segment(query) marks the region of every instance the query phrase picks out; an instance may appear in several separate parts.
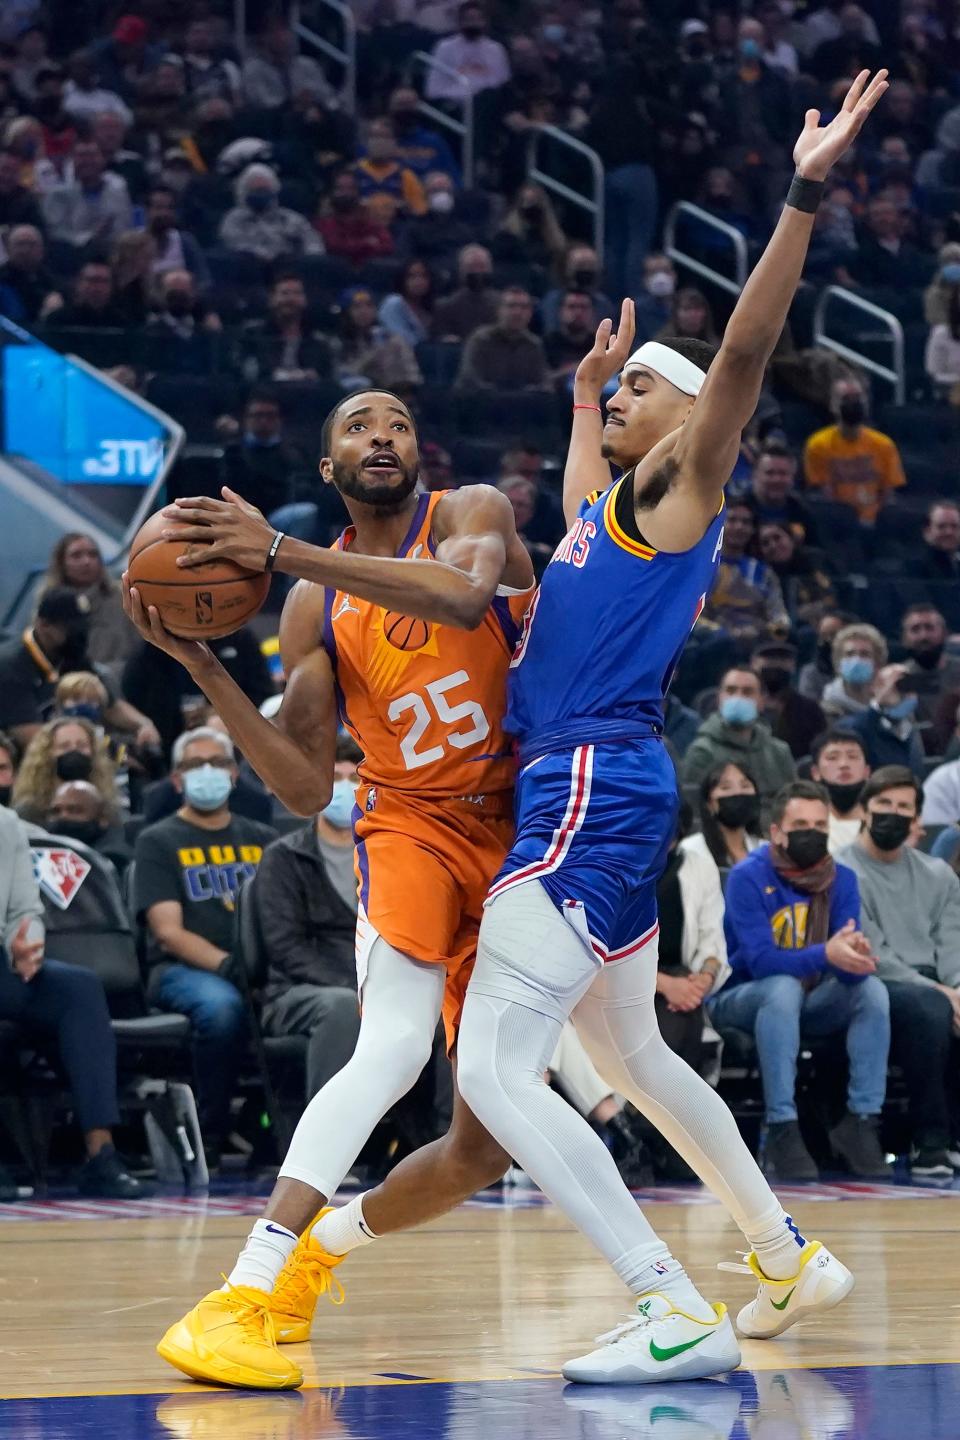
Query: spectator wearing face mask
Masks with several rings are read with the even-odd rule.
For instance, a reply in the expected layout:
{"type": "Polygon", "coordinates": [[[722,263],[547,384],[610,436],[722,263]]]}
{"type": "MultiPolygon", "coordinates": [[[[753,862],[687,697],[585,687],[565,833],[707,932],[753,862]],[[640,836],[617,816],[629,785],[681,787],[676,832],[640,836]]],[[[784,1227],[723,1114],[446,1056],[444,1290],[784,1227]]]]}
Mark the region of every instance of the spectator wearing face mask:
{"type": "Polygon", "coordinates": [[[765,1166],[781,1181],[818,1179],[818,1170],[803,1141],[797,1119],[796,1066],[803,1037],[843,1035],[850,1064],[846,1115],[828,1134],[833,1149],[859,1178],[886,1178],[891,1173],[879,1143],[879,1119],[885,1096],[890,1034],[890,1007],[871,944],[860,929],[860,904],[854,872],[828,855],[828,807],[826,791],[812,781],[788,783],[774,800],[770,840],[732,870],[726,888],[725,932],[732,975],[723,990],[707,1002],[711,1021],[717,1029],[738,1028],[752,1034],[758,1051],[766,1115],[765,1166]]]}
{"type": "Polygon", "coordinates": [[[422,181],[432,172],[445,174],[455,186],[460,183],[460,171],[447,140],[440,131],[428,125],[419,110],[420,98],[416,90],[409,86],[398,86],[390,95],[388,113],[393,128],[397,157],[400,163],[408,168],[422,181]]]}
{"type": "Polygon", "coordinates": [[[426,204],[426,213],[409,221],[406,227],[406,243],[410,253],[429,263],[442,261],[446,269],[451,260],[469,241],[474,228],[457,213],[457,198],[453,182],[448,174],[433,170],[425,176],[423,181],[426,204]]]}
{"type": "Polygon", "coordinates": [[[438,300],[434,313],[431,337],[437,340],[464,340],[482,326],[493,324],[497,317],[500,297],[498,291],[492,288],[493,263],[490,251],[480,244],[471,244],[464,247],[458,255],[458,286],[450,295],[438,300]]]}
{"type": "Polygon", "coordinates": [[[238,178],[235,187],[236,204],[223,218],[219,230],[220,241],[226,249],[249,253],[266,262],[303,255],[322,254],[325,249],[320,236],[303,215],[279,204],[280,183],[274,171],[264,164],[255,163],[246,167],[238,178]]]}
{"type": "Polygon", "coordinates": [[[855,616],[843,611],[831,609],[821,617],[817,626],[815,657],[801,668],[798,683],[800,693],[820,703],[826,687],[835,676],[833,653],[833,643],[840,630],[855,622],[855,616]]]}
{"type": "Polygon", "coordinates": [[[334,178],[330,194],[315,223],[327,253],[359,266],[370,260],[386,258],[394,253],[394,241],[387,226],[368,212],[361,199],[360,183],[353,167],[341,170],[334,178]]]}
{"type": "Polygon", "coordinates": [[[268,846],[261,861],[258,890],[268,901],[259,907],[261,931],[268,964],[263,1020],[265,1032],[273,1036],[296,1035],[307,1036],[306,1101],[313,1097],[351,1057],[360,1025],[354,949],[357,918],[357,901],[352,824],[360,752],[350,737],[342,737],[337,745],[332,796],[329,805],[308,824],[268,846]]]}
{"type": "Polygon", "coordinates": [[[802,696],[796,688],[797,650],[793,645],[773,641],[757,647],[751,655],[751,667],[758,676],[761,684],[761,710],[775,737],[786,743],[795,759],[800,759],[810,753],[812,742],[824,729],[825,719],[819,704],[802,696]]]}
{"type": "Polygon", "coordinates": [[[906,653],[905,679],[909,690],[917,696],[916,720],[923,728],[924,745],[928,754],[941,754],[948,737],[943,734],[940,722],[944,699],[960,692],[960,659],[945,652],[947,629],[943,615],[930,603],[918,602],[908,607],[901,620],[901,642],[906,653]]]}
{"type": "Polygon", "coordinates": [[[55,689],[61,673],[72,669],[89,669],[87,650],[89,627],[89,604],[85,597],[65,587],[55,587],[44,592],[39,599],[35,621],[21,635],[0,644],[0,729],[10,732],[19,745],[26,747],[52,710],[55,689]]]}
{"type": "Polygon", "coordinates": [[[60,783],[78,780],[90,781],[102,799],[111,820],[116,814],[117,791],[115,766],[110,758],[108,743],[89,719],[63,716],[51,720],[33,737],[25,752],[17,775],[12,797],[13,806],[24,820],[37,824],[45,824],[53,796],[60,783]]]}
{"type": "Polygon", "coordinates": [[[718,710],[702,722],[697,738],[690,744],[679,773],[684,784],[699,784],[706,773],[721,763],[733,763],[742,766],[754,779],[762,801],[768,801],[795,776],[795,764],[788,746],[773,735],[767,722],[760,718],[762,692],[759,678],[752,670],[744,667],[733,667],[722,677],[718,692],[718,710]]]}
{"type": "Polygon", "coordinates": [[[822,693],[821,707],[828,719],[837,720],[858,715],[869,706],[877,675],[887,663],[888,651],[886,642],[878,630],[873,626],[857,622],[838,629],[832,640],[832,663],[834,679],[826,684],[822,693]]]}
{"type": "Polygon", "coordinates": [[[150,349],[154,363],[161,368],[183,373],[204,373],[209,369],[211,353],[208,337],[222,332],[222,323],[218,314],[198,296],[193,276],[187,269],[166,271],[159,279],[157,307],[148,321],[144,332],[151,342],[150,349]]]}
{"type": "Polygon", "coordinates": [[[803,459],[806,485],[820,491],[825,498],[850,506],[863,526],[873,526],[880,509],[906,481],[898,449],[892,438],[865,425],[867,414],[866,392],[860,379],[851,376],[835,380],[831,390],[831,407],[836,423],[816,432],[807,440],[803,459]]]}
{"type": "MultiPolygon", "coordinates": [[[[556,328],[559,318],[559,311],[566,295],[572,289],[588,294],[598,320],[616,315],[619,309],[602,287],[602,277],[599,255],[590,245],[576,242],[568,248],[563,267],[563,283],[547,291],[539,305],[543,332],[547,333],[556,328]]],[[[636,341],[646,338],[639,334],[639,321],[636,341]]]]}
{"type": "Polygon", "coordinates": [[[155,1005],[190,1017],[194,1046],[194,1073],[200,1123],[209,1162],[216,1166],[229,1132],[230,1107],[246,1037],[246,1016],[243,998],[230,977],[233,959],[235,901],[241,885],[255,873],[264,850],[276,834],[271,828],[232,814],[230,800],[237,773],[231,741],[221,732],[203,727],[180,735],[172,751],[172,777],[182,801],[176,814],[144,829],[137,838],[134,905],[147,930],[148,992],[155,1005]]]}
{"type": "Polygon", "coordinates": [[[506,84],[510,77],[509,60],[504,46],[487,35],[487,17],[482,6],[469,0],[460,7],[458,32],[439,41],[432,52],[438,66],[429,67],[425,95],[428,100],[461,103],[465,86],[447,72],[453,69],[474,96],[486,90],[496,89],[506,84]]]}
{"type": "Polygon", "coordinates": [[[427,207],[423,187],[415,173],[401,161],[393,123],[387,116],[370,120],[367,129],[365,153],[351,168],[358,182],[362,204],[373,220],[388,228],[392,228],[398,219],[424,215],[427,207]]]}
{"type": "Polygon", "coordinates": [[[826,731],[816,739],[812,749],[811,777],[825,788],[829,797],[829,850],[834,857],[857,839],[863,819],[862,790],[871,773],[862,739],[856,732],[849,729],[836,728],[826,731]]]}
{"type": "Polygon", "coordinates": [[[71,531],[63,535],[52,548],[42,590],[67,587],[86,600],[88,621],[87,652],[90,659],[119,677],[124,662],[137,646],[137,635],[122,609],[119,586],[107,573],[99,547],[92,537],[82,532],[71,531]]]}
{"type": "Polygon", "coordinates": [[[635,343],[642,343],[663,332],[670,320],[677,278],[675,269],[671,260],[661,253],[654,253],[647,256],[644,262],[642,291],[635,299],[636,332],[635,343]]]}
{"type": "Polygon", "coordinates": [[[915,719],[918,707],[918,697],[906,666],[893,664],[883,668],[876,677],[868,706],[850,718],[850,727],[861,736],[868,762],[873,770],[889,765],[907,766],[917,777],[922,776],[924,768],[924,749],[915,719]]]}
{"type": "Polygon", "coordinates": [[[60,835],[80,842],[110,861],[121,877],[132,859],[132,852],[125,839],[122,827],[112,822],[110,809],[95,784],[88,780],[70,780],[57,786],[43,824],[51,834],[60,835]]]}
{"type": "Polygon", "coordinates": [[[699,785],[699,809],[700,831],[685,837],[680,844],[682,848],[711,858],[717,867],[724,870],[738,863],[762,843],[761,816],[761,800],[755,780],[743,764],[722,760],[704,775],[699,785]]]}
{"type": "Polygon", "coordinates": [[[878,975],[887,988],[890,1003],[892,1058],[901,1068],[908,1093],[908,1115],[911,1131],[910,1171],[913,1178],[949,1178],[960,1168],[960,1076],[957,1041],[960,1030],[960,882],[947,864],[909,845],[923,792],[910,770],[894,766],[875,771],[863,790],[864,823],[858,838],[839,857],[856,872],[861,897],[863,928],[878,958],[878,975]]]}

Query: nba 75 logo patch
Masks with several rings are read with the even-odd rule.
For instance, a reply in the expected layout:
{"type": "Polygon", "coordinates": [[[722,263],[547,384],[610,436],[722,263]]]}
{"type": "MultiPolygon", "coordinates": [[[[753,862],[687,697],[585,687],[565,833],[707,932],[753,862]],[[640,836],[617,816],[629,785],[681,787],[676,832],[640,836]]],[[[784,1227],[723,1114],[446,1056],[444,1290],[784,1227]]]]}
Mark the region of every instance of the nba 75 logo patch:
{"type": "Polygon", "coordinates": [[[213,623],[214,615],[213,597],[211,591],[196,591],[195,596],[195,602],[196,624],[201,625],[209,625],[213,623]]]}

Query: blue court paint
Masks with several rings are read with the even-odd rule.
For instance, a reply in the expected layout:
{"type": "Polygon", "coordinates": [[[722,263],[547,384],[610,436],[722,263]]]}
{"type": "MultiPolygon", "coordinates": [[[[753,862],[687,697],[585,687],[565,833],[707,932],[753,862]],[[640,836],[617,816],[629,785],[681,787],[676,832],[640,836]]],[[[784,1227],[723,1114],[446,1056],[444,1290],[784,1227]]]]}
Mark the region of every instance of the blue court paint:
{"type": "Polygon", "coordinates": [[[570,1386],[553,1379],[466,1383],[400,1384],[274,1394],[239,1392],[7,1401],[0,1406],[0,1440],[193,1440],[222,1436],[236,1440],[448,1440],[613,1440],[687,1440],[693,1435],[711,1440],[751,1440],[759,1416],[768,1422],[764,1434],[817,1440],[956,1440],[960,1410],[960,1364],[738,1372],[724,1380],[637,1387],[570,1386]]]}

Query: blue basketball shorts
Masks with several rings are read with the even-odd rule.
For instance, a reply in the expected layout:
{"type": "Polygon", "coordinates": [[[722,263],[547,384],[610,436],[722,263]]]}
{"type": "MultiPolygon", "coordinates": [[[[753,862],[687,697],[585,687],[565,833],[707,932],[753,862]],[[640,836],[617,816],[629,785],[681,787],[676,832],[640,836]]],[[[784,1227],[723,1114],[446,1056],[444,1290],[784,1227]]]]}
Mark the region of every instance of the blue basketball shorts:
{"type": "Polygon", "coordinates": [[[555,905],[575,927],[600,962],[625,958],[653,938],[657,929],[656,886],[665,865],[675,829],[678,803],[674,766],[661,739],[647,735],[637,740],[582,745],[533,759],[520,772],[515,796],[516,830],[514,845],[491,887],[486,904],[514,887],[537,879],[555,905]]]}

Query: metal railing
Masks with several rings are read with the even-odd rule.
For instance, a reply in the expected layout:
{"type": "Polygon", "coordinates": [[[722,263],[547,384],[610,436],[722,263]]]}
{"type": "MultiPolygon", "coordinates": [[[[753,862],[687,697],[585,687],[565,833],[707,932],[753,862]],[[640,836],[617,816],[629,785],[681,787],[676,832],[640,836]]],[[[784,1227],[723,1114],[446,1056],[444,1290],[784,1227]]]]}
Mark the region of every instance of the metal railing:
{"type": "Polygon", "coordinates": [[[342,39],[340,45],[335,44],[302,23],[300,19],[300,6],[297,0],[290,7],[290,25],[299,40],[304,42],[339,64],[342,68],[341,98],[346,110],[352,114],[356,107],[356,21],[351,6],[342,0],[319,0],[329,11],[336,15],[342,26],[342,39]]]}
{"type": "Polygon", "coordinates": [[[592,218],[593,246],[602,259],[604,251],[605,225],[604,168],[598,153],[580,140],[555,126],[547,124],[531,126],[527,149],[527,178],[576,207],[586,211],[592,218]],[[590,169],[592,197],[573,188],[542,169],[538,162],[538,153],[541,142],[545,137],[583,157],[590,169]]]}
{"type": "Polygon", "coordinates": [[[438,60],[429,52],[417,50],[410,57],[411,66],[414,62],[423,66],[429,72],[433,71],[455,81],[460,88],[461,120],[432,105],[426,98],[421,98],[418,105],[419,112],[431,118],[434,122],[457,136],[460,140],[462,177],[465,188],[471,188],[474,181],[474,97],[468,81],[455,69],[438,60]]]}
{"type": "Polygon", "coordinates": [[[885,381],[892,386],[897,405],[904,405],[906,394],[905,354],[903,326],[895,315],[841,286],[832,285],[826,287],[818,296],[813,319],[813,345],[829,349],[854,365],[885,381]],[[887,333],[883,338],[892,345],[892,366],[886,366],[829,335],[826,329],[826,313],[831,301],[837,301],[858,310],[884,326],[887,333]]]}
{"type": "Polygon", "coordinates": [[[681,201],[673,206],[667,216],[664,229],[664,252],[668,257],[699,276],[704,280],[734,295],[739,295],[747,279],[749,268],[747,241],[738,229],[688,201],[681,201]],[[735,273],[734,277],[725,275],[691,254],[679,248],[676,238],[680,220],[687,217],[715,231],[729,241],[733,252],[735,273]]]}

